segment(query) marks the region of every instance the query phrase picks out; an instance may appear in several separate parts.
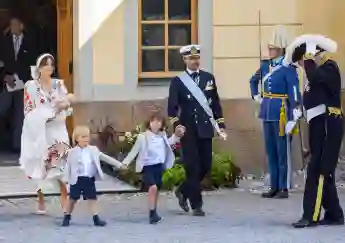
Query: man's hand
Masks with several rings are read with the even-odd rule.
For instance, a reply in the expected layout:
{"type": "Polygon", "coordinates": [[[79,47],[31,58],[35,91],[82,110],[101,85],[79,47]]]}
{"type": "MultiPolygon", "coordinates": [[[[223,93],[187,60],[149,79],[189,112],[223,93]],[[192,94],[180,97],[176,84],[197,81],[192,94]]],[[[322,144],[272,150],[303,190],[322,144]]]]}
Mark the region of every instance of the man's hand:
{"type": "Polygon", "coordinates": [[[262,100],[261,96],[259,94],[254,96],[254,100],[258,103],[261,104],[262,100]]]}
{"type": "Polygon", "coordinates": [[[174,134],[178,137],[180,137],[184,136],[184,134],[186,130],[186,129],[183,125],[180,125],[176,126],[174,134]]]}
{"type": "Polygon", "coordinates": [[[302,112],[299,108],[295,108],[293,111],[293,120],[296,121],[302,116],[302,112]]]}
{"type": "Polygon", "coordinates": [[[16,87],[15,86],[15,80],[13,75],[5,75],[4,80],[5,83],[12,88],[16,87]]]}
{"type": "Polygon", "coordinates": [[[224,141],[227,140],[227,132],[226,134],[225,129],[221,128],[220,130],[220,134],[219,135],[224,141]]]}

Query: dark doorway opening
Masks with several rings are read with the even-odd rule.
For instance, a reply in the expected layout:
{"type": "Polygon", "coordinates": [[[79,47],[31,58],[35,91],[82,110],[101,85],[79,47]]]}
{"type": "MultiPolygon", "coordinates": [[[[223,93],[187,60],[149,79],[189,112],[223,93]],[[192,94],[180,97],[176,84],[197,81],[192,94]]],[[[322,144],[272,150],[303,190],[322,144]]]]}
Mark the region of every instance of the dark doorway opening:
{"type": "MultiPolygon", "coordinates": [[[[6,38],[6,36],[11,35],[9,28],[9,21],[13,16],[20,18],[24,24],[24,36],[27,36],[31,40],[34,45],[37,56],[43,53],[52,53],[57,59],[57,21],[56,0],[0,0],[0,45],[2,44],[2,40],[6,38]]],[[[13,136],[12,137],[13,128],[12,124],[13,112],[13,106],[0,114],[0,163],[4,157],[11,157],[11,148],[13,136]]],[[[3,80],[0,80],[0,106],[2,105],[1,98],[4,92],[6,92],[3,80]]],[[[3,70],[5,64],[1,57],[1,51],[0,53],[0,74],[3,70]]]]}

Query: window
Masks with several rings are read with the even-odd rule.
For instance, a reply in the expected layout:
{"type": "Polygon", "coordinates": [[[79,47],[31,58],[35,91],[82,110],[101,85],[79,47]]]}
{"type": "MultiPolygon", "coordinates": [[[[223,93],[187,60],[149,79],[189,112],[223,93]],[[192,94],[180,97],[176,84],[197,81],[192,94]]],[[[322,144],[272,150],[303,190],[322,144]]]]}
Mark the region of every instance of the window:
{"type": "Polygon", "coordinates": [[[155,79],[169,79],[184,69],[184,64],[182,58],[179,53],[179,49],[183,46],[188,44],[197,43],[197,0],[139,0],[139,81],[143,81],[155,79]]]}

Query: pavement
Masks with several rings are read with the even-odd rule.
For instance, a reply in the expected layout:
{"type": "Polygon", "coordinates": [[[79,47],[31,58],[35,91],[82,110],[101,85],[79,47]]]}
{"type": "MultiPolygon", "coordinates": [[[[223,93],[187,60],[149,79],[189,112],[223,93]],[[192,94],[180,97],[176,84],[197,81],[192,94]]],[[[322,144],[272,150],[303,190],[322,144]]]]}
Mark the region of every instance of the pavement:
{"type": "MultiPolygon", "coordinates": [[[[34,181],[28,179],[23,172],[18,166],[2,166],[0,169],[0,199],[7,198],[35,197],[37,196],[37,187],[34,181]]],[[[105,175],[105,179],[102,181],[98,181],[96,182],[99,194],[108,193],[119,193],[136,192],[137,189],[111,176],[105,175]]],[[[52,188],[55,190],[51,190],[44,194],[48,195],[57,195],[58,193],[57,188],[52,188]]]]}
{"type": "MultiPolygon", "coordinates": [[[[332,227],[321,227],[306,229],[294,229],[289,225],[300,217],[302,193],[293,193],[288,200],[264,199],[257,195],[234,189],[206,193],[204,200],[204,208],[207,213],[207,217],[194,217],[180,211],[175,198],[171,193],[161,193],[159,212],[163,217],[163,221],[156,225],[148,225],[146,194],[100,195],[99,200],[100,214],[109,224],[104,228],[94,227],[85,202],[78,204],[73,215],[71,227],[65,228],[60,227],[62,214],[57,197],[50,197],[47,201],[48,214],[44,216],[33,215],[36,208],[36,201],[31,198],[4,200],[0,201],[0,242],[15,243],[92,243],[96,241],[104,243],[242,243],[331,243],[344,242],[345,236],[345,227],[340,226],[332,227]]],[[[344,207],[345,194],[340,198],[344,207]]]]}

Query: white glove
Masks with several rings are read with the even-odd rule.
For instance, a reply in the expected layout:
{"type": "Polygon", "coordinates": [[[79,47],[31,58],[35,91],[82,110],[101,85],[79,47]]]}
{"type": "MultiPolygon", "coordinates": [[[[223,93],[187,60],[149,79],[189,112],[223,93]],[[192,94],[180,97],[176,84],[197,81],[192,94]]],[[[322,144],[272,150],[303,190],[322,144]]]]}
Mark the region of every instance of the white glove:
{"type": "Polygon", "coordinates": [[[257,103],[261,104],[262,100],[261,96],[260,95],[256,95],[255,94],[254,99],[257,103]]]}
{"type": "Polygon", "coordinates": [[[310,54],[315,55],[316,53],[316,44],[311,42],[306,42],[306,54],[310,54]]]}
{"type": "Polygon", "coordinates": [[[302,116],[302,112],[299,108],[295,108],[293,111],[293,120],[296,121],[302,116]]]}

